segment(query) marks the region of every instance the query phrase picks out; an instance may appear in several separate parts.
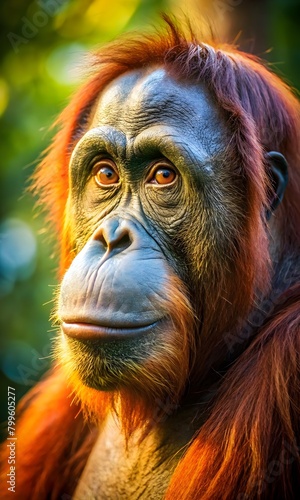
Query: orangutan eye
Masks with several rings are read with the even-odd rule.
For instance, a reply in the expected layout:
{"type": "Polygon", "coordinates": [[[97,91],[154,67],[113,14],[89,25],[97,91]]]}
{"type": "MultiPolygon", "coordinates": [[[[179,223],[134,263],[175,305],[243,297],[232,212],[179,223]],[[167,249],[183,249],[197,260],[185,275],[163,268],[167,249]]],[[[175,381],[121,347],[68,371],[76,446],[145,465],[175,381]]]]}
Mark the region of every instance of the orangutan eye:
{"type": "Polygon", "coordinates": [[[94,165],[92,170],[95,181],[98,186],[104,187],[117,184],[119,181],[119,176],[116,170],[116,165],[112,160],[108,159],[103,159],[97,161],[94,165]]]}
{"type": "Polygon", "coordinates": [[[158,185],[162,186],[165,185],[169,185],[173,183],[177,177],[177,174],[174,168],[170,167],[170,165],[165,163],[159,163],[155,165],[155,166],[151,171],[150,176],[147,182],[153,185],[158,185]]]}

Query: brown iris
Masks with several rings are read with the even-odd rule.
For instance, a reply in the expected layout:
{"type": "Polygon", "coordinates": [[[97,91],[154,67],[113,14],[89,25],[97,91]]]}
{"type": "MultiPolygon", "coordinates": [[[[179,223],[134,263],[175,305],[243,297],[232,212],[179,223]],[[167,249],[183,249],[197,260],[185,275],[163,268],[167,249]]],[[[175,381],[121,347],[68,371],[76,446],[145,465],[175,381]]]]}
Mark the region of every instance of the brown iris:
{"type": "Polygon", "coordinates": [[[106,160],[100,160],[94,165],[93,169],[95,181],[99,186],[107,186],[119,183],[119,176],[115,169],[116,167],[112,160],[104,159],[106,160]]]}
{"type": "Polygon", "coordinates": [[[162,185],[166,185],[170,184],[174,181],[176,177],[176,173],[175,170],[168,166],[163,166],[158,167],[153,171],[150,182],[151,184],[162,185]]]}

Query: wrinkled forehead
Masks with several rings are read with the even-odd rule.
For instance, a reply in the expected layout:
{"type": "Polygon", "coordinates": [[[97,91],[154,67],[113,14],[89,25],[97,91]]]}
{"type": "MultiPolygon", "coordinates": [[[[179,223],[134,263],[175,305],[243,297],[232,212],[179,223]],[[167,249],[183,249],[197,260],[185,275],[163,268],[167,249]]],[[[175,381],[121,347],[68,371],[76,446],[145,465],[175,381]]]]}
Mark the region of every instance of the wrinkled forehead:
{"type": "Polygon", "coordinates": [[[213,135],[219,134],[225,127],[224,118],[213,99],[203,84],[186,83],[177,81],[170,77],[162,67],[156,69],[131,71],[115,79],[104,91],[98,100],[92,122],[91,128],[105,125],[109,125],[122,130],[127,135],[131,136],[154,124],[164,124],[179,127],[183,127],[200,132],[209,129],[213,135]]]}

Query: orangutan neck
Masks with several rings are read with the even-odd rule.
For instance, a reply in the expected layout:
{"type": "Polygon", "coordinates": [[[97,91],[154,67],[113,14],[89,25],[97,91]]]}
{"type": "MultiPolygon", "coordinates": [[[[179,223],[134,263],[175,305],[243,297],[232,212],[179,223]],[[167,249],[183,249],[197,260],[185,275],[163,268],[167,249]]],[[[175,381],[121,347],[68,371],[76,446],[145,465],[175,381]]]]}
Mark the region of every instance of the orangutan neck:
{"type": "Polygon", "coordinates": [[[127,446],[123,435],[113,416],[109,417],[97,441],[89,458],[74,495],[75,500],[97,499],[106,500],[128,499],[133,500],[144,498],[157,500],[163,497],[175,468],[183,454],[186,446],[194,434],[197,428],[196,424],[191,424],[192,416],[196,410],[190,407],[185,410],[181,410],[157,428],[153,429],[140,444],[139,439],[140,435],[138,432],[130,438],[127,446]]]}

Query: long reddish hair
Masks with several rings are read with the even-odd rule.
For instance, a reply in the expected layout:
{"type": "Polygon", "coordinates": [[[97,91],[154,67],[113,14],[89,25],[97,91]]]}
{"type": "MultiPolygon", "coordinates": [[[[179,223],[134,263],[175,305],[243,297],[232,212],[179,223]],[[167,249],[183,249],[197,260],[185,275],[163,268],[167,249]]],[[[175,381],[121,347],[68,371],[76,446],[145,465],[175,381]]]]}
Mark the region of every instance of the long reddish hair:
{"type": "MultiPolygon", "coordinates": [[[[61,236],[62,273],[72,261],[72,222],[67,218],[68,164],[72,149],[87,128],[87,118],[96,99],[109,82],[127,71],[150,66],[163,66],[172,77],[181,81],[200,82],[205,85],[226,117],[231,139],[228,147],[232,152],[232,168],[244,181],[242,216],[238,238],[235,242],[234,266],[227,275],[212,261],[214,279],[205,295],[205,318],[200,338],[204,349],[195,364],[199,368],[193,379],[199,383],[206,378],[206,366],[225,356],[224,331],[235,331],[246,317],[259,293],[266,293],[272,283],[266,224],[262,213],[267,203],[268,181],[266,151],[280,151],[289,163],[289,183],[283,202],[276,212],[276,220],[281,232],[282,254],[298,254],[300,243],[300,114],[298,102],[288,87],[257,58],[240,52],[233,47],[212,42],[208,45],[198,40],[191,30],[185,35],[167,18],[167,29],[162,33],[140,37],[128,37],[111,44],[94,54],[92,72],[87,82],[73,98],[58,120],[60,129],[35,175],[34,184],[47,208],[51,222],[61,236]]],[[[254,498],[270,498],[293,498],[293,478],[300,476],[300,460],[297,440],[300,430],[299,354],[300,350],[299,321],[300,286],[292,285],[276,301],[277,305],[271,316],[256,334],[255,339],[222,378],[218,392],[208,408],[208,418],[189,444],[173,475],[166,496],[168,500],[254,498]],[[272,470],[275,463],[279,472],[272,470]]],[[[62,374],[57,370],[28,395],[18,429],[18,491],[14,498],[58,498],[60,494],[72,492],[83,468],[96,434],[82,418],[80,401],[70,405],[69,390],[62,374]]],[[[107,399],[98,397],[98,413],[105,418],[107,399]]],[[[2,491],[6,492],[6,478],[2,491]]]]}

